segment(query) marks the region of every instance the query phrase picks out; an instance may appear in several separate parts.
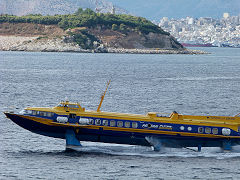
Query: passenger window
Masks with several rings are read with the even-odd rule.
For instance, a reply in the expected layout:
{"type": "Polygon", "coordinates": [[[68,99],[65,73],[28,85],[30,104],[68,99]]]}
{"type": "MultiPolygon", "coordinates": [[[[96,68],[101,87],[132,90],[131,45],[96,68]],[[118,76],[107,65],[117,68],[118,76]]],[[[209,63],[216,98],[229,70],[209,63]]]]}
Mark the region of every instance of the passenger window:
{"type": "Polygon", "coordinates": [[[51,112],[47,112],[47,116],[50,117],[54,116],[53,115],[53,113],[51,112]]]}
{"type": "Polygon", "coordinates": [[[211,128],[207,127],[205,129],[205,133],[210,134],[211,132],[211,128]]]}
{"type": "Polygon", "coordinates": [[[33,110],[32,113],[32,115],[37,115],[37,111],[33,110]]]}
{"type": "Polygon", "coordinates": [[[122,121],[118,121],[117,124],[118,127],[122,127],[123,126],[123,122],[122,121]]]}
{"type": "Polygon", "coordinates": [[[103,124],[104,126],[108,126],[108,120],[103,120],[103,124]]]}
{"type": "Polygon", "coordinates": [[[114,127],[116,124],[117,123],[113,120],[110,121],[110,126],[114,127]]]}
{"type": "Polygon", "coordinates": [[[101,125],[101,120],[100,119],[96,119],[95,121],[96,125],[101,125]]]}
{"type": "Polygon", "coordinates": [[[71,108],[78,108],[78,106],[76,105],[69,104],[68,107],[71,108]]]}
{"type": "Polygon", "coordinates": [[[74,119],[76,118],[76,114],[69,114],[69,118],[74,119]]]}
{"type": "Polygon", "coordinates": [[[27,113],[28,114],[32,114],[32,110],[27,110],[26,114],[27,113]]]}
{"type": "Polygon", "coordinates": [[[92,125],[94,124],[94,120],[92,119],[90,119],[89,124],[93,124],[92,125]]]}
{"type": "Polygon", "coordinates": [[[198,129],[198,133],[203,133],[204,131],[203,127],[199,127],[198,129]]]}
{"type": "Polygon", "coordinates": [[[44,116],[44,112],[40,111],[39,114],[40,116],[44,116]]]}
{"type": "Polygon", "coordinates": [[[135,122],[132,122],[132,128],[137,128],[138,126],[139,125],[135,122]]]}
{"type": "Polygon", "coordinates": [[[218,134],[218,129],[217,128],[213,128],[212,131],[213,134],[218,134]]]}
{"type": "Polygon", "coordinates": [[[130,122],[125,122],[125,127],[128,128],[130,127],[130,122]]]}

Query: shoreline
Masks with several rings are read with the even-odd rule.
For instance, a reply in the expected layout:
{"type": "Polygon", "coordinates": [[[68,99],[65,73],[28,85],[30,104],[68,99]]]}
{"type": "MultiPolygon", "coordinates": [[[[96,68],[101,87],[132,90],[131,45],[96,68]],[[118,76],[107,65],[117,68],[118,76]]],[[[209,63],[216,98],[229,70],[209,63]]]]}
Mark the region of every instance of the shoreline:
{"type": "Polygon", "coordinates": [[[162,49],[158,48],[148,49],[128,49],[120,48],[102,47],[94,49],[83,49],[77,44],[73,42],[69,43],[64,42],[64,40],[60,38],[49,38],[51,39],[40,38],[37,36],[28,37],[20,36],[6,36],[0,35],[0,51],[15,51],[38,52],[65,52],[88,53],[106,53],[129,54],[187,54],[191,55],[198,54],[210,54],[208,53],[200,50],[180,49],[162,49]]]}
{"type": "Polygon", "coordinates": [[[171,49],[120,49],[112,48],[108,48],[108,53],[112,53],[127,54],[187,54],[191,55],[198,54],[211,54],[209,53],[204,51],[198,50],[185,49],[181,50],[171,49]]]}

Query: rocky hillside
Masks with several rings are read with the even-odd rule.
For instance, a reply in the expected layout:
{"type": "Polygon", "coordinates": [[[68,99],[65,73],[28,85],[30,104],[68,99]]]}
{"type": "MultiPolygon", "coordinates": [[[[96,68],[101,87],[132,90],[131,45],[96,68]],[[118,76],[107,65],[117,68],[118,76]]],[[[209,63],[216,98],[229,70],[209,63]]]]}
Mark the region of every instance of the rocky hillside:
{"type": "Polygon", "coordinates": [[[94,35],[95,36],[107,47],[119,48],[130,49],[147,49],[151,48],[172,49],[183,49],[182,45],[177,42],[174,37],[165,34],[155,33],[151,32],[147,34],[136,32],[133,31],[126,34],[118,31],[115,31],[111,29],[107,29],[99,27],[100,28],[92,29],[88,29],[89,33],[94,35]]]}
{"type": "Polygon", "coordinates": [[[46,51],[55,52],[53,51],[62,52],[88,52],[83,49],[76,43],[72,41],[70,42],[64,42],[64,38],[68,36],[67,35],[64,30],[55,25],[47,25],[27,23],[2,23],[0,27],[0,50],[9,51],[46,51]]]}
{"type": "Polygon", "coordinates": [[[155,48],[166,49],[183,49],[181,45],[171,36],[156,33],[142,34],[138,32],[130,32],[126,34],[121,32],[112,30],[102,26],[98,26],[97,28],[89,28],[85,27],[79,28],[75,28],[64,30],[56,25],[47,25],[27,23],[2,23],[0,27],[0,35],[2,39],[2,46],[0,43],[0,50],[19,50],[40,51],[79,51],[75,48],[77,48],[81,51],[94,50],[95,51],[106,52],[106,49],[110,48],[121,49],[151,49],[155,48]],[[86,48],[85,44],[81,46],[76,36],[80,34],[82,38],[83,33],[88,35],[86,42],[91,48],[86,48]],[[69,48],[61,48],[61,46],[67,47],[69,48]],[[4,49],[4,43],[6,47],[4,49]],[[91,37],[95,37],[92,39],[91,37]]]}
{"type": "Polygon", "coordinates": [[[1,23],[0,30],[0,35],[7,36],[16,36],[31,37],[29,36],[36,37],[40,37],[44,36],[53,37],[66,35],[65,31],[61,28],[60,28],[56,25],[45,25],[41,24],[25,23],[1,23]]]}

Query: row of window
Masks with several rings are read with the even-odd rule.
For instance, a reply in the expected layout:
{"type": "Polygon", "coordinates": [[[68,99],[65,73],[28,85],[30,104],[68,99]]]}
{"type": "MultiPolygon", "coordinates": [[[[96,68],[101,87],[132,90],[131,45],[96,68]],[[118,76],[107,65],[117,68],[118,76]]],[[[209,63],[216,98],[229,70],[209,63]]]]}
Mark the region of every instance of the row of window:
{"type": "Polygon", "coordinates": [[[35,115],[43,116],[48,117],[53,117],[54,115],[54,113],[50,112],[41,111],[29,110],[24,110],[24,114],[35,115]]]}
{"type": "Polygon", "coordinates": [[[138,128],[138,123],[136,122],[130,122],[128,121],[124,122],[122,121],[108,120],[94,119],[96,120],[92,119],[90,120],[90,124],[95,125],[100,125],[107,126],[116,127],[114,126],[121,127],[130,128],[130,127],[134,128],[138,128]]]}
{"type": "MultiPolygon", "coordinates": [[[[120,127],[131,128],[129,127],[135,128],[139,127],[137,122],[131,122],[127,121],[123,123],[123,121],[107,120],[96,119],[96,120],[91,119],[90,122],[90,124],[95,125],[93,124],[98,125],[99,125],[115,127],[115,126],[120,127]]],[[[206,134],[218,134],[218,128],[212,128],[212,129],[208,127],[205,128],[205,130],[203,127],[199,127],[198,129],[198,133],[204,133],[204,129],[205,131],[206,134]]],[[[187,129],[188,131],[192,131],[192,127],[188,127],[187,129]]],[[[181,126],[180,129],[183,130],[185,129],[184,126],[181,126]]]]}
{"type": "MultiPolygon", "coordinates": [[[[218,128],[212,128],[212,129],[208,127],[204,128],[205,127],[199,127],[198,129],[198,133],[204,133],[204,130],[206,134],[212,134],[210,133],[214,134],[218,134],[218,128]]],[[[184,126],[180,126],[180,130],[184,130],[186,128],[184,126]]],[[[189,131],[192,131],[192,127],[187,127],[188,132],[189,131]]]]}
{"type": "Polygon", "coordinates": [[[198,133],[204,133],[204,129],[205,131],[206,134],[212,134],[210,133],[214,134],[218,134],[218,128],[212,128],[206,127],[205,130],[203,127],[199,127],[198,129],[198,133]]]}

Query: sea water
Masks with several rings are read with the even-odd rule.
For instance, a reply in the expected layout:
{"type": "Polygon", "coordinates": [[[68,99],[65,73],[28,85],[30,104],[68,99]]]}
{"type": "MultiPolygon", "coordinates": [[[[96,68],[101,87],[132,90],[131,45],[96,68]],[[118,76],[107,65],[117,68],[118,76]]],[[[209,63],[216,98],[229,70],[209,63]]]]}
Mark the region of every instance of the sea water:
{"type": "Polygon", "coordinates": [[[47,107],[56,105],[59,101],[67,99],[78,102],[87,109],[96,110],[102,94],[106,86],[107,81],[111,79],[110,87],[105,97],[101,110],[128,113],[144,114],[150,111],[168,113],[175,111],[182,114],[199,115],[221,115],[234,116],[240,112],[240,49],[224,48],[205,48],[201,50],[212,53],[205,55],[160,55],[130,54],[93,54],[71,53],[21,52],[0,52],[0,179],[142,179],[240,179],[240,147],[235,147],[232,153],[222,153],[219,148],[203,148],[201,153],[186,149],[177,149],[165,148],[160,152],[155,152],[149,147],[134,146],[88,142],[82,142],[83,147],[74,152],[65,152],[65,140],[51,138],[35,134],[21,128],[6,118],[2,112],[9,110],[19,111],[25,107],[32,106],[40,106],[47,107]]]}

